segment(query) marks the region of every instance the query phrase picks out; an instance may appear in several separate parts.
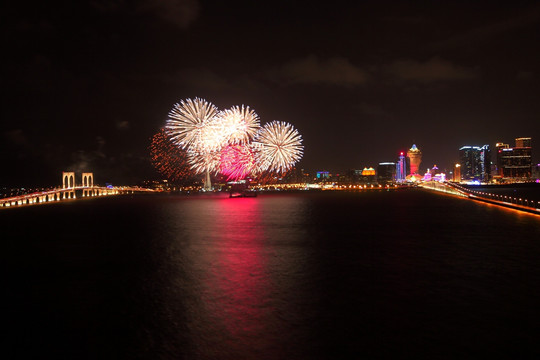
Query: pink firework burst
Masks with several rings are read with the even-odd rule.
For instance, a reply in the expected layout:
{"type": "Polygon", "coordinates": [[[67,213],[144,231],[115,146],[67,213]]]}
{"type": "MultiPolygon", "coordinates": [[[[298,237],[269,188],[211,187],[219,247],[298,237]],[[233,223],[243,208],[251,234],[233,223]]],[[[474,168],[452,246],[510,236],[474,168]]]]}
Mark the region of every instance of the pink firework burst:
{"type": "Polygon", "coordinates": [[[237,181],[243,179],[250,174],[255,165],[254,154],[248,145],[228,145],[223,148],[221,152],[220,163],[220,172],[225,175],[228,176],[227,181],[232,180],[237,181]]]}

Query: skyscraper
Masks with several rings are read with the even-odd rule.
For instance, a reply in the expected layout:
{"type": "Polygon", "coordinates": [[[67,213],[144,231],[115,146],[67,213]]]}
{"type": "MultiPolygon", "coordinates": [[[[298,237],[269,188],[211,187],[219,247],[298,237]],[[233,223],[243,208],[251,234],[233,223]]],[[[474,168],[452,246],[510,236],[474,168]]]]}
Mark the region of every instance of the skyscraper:
{"type": "Polygon", "coordinates": [[[515,138],[516,147],[510,148],[507,144],[497,143],[497,172],[500,177],[511,180],[524,180],[529,179],[532,175],[532,146],[531,138],[515,138]]]}
{"type": "Polygon", "coordinates": [[[453,175],[453,181],[456,182],[460,182],[461,180],[461,166],[458,162],[458,164],[455,164],[453,175]]]}
{"type": "Polygon", "coordinates": [[[524,148],[528,147],[529,148],[532,146],[531,143],[532,142],[530,137],[524,137],[522,138],[516,138],[515,141],[515,147],[524,148]]]}
{"type": "Polygon", "coordinates": [[[503,174],[503,158],[507,150],[504,150],[509,148],[509,145],[501,142],[497,142],[495,146],[496,150],[496,176],[501,179],[504,175],[503,174]]]}
{"type": "Polygon", "coordinates": [[[380,184],[386,184],[393,183],[396,179],[396,163],[392,162],[382,162],[384,163],[379,163],[377,170],[377,182],[380,184]]]}
{"type": "Polygon", "coordinates": [[[490,178],[490,171],[491,161],[489,145],[484,145],[482,146],[464,146],[459,149],[460,155],[460,161],[461,179],[467,181],[472,181],[489,182],[490,178]]]}
{"type": "Polygon", "coordinates": [[[401,152],[399,158],[398,162],[396,166],[396,180],[399,184],[406,181],[407,170],[407,166],[405,157],[404,152],[401,152]]]}
{"type": "Polygon", "coordinates": [[[422,158],[422,154],[420,150],[420,149],[417,148],[415,144],[414,143],[407,153],[407,156],[410,160],[410,174],[418,174],[419,167],[421,163],[422,158]]]}

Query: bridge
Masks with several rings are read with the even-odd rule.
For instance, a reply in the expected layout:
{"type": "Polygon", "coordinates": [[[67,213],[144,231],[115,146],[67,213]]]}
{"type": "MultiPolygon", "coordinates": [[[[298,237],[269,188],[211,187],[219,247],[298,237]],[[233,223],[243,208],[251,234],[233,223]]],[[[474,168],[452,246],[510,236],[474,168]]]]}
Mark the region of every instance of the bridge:
{"type": "Polygon", "coordinates": [[[82,173],[82,180],[80,185],[75,185],[75,172],[62,172],[62,187],[55,188],[53,189],[5,198],[0,199],[0,207],[7,207],[36,204],[40,204],[79,198],[106,196],[112,195],[127,194],[137,192],[154,192],[155,190],[146,188],[129,186],[95,186],[93,180],[93,173],[82,173]]]}
{"type": "Polygon", "coordinates": [[[458,184],[449,182],[441,183],[434,181],[425,182],[420,185],[423,188],[468,198],[472,200],[483,202],[512,209],[540,215],[540,201],[536,201],[523,198],[504,195],[469,189],[458,184]]]}
{"type": "Polygon", "coordinates": [[[426,181],[428,182],[423,182],[418,185],[420,187],[431,190],[445,193],[462,197],[469,197],[469,193],[467,192],[465,188],[459,188],[454,186],[453,187],[451,183],[445,182],[444,183],[436,181],[426,181]]]}

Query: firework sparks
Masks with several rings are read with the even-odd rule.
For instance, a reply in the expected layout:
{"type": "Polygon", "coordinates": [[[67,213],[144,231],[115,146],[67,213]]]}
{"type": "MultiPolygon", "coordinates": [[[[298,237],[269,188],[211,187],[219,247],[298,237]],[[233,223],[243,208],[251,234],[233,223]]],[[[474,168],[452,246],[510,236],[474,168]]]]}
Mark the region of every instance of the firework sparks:
{"type": "Polygon", "coordinates": [[[293,167],[296,162],[300,160],[303,154],[302,138],[296,129],[289,123],[274,121],[261,128],[259,116],[248,106],[235,106],[227,110],[220,111],[212,104],[200,98],[184,100],[174,105],[173,109],[169,112],[169,117],[166,123],[164,135],[178,148],[184,149],[187,154],[187,161],[190,165],[192,171],[199,174],[206,173],[205,188],[210,188],[210,174],[220,172],[231,180],[240,180],[251,174],[261,176],[266,172],[285,173],[293,167]]]}
{"type": "Polygon", "coordinates": [[[232,180],[236,181],[243,179],[249,175],[254,167],[254,155],[249,145],[229,145],[222,148],[220,159],[220,172],[228,177],[227,180],[232,180]]]}
{"type": "Polygon", "coordinates": [[[191,147],[199,152],[206,152],[219,151],[227,142],[227,134],[223,130],[222,126],[217,118],[213,118],[212,120],[208,121],[206,125],[201,129],[199,138],[197,142],[191,147]]]}
{"type": "Polygon", "coordinates": [[[150,146],[149,147],[152,165],[164,177],[171,181],[184,181],[189,179],[193,175],[189,168],[188,160],[188,156],[186,152],[171,142],[162,128],[161,130],[152,137],[150,146]]]}
{"type": "Polygon", "coordinates": [[[213,174],[218,174],[220,167],[220,150],[205,150],[201,151],[193,150],[189,150],[188,153],[188,161],[193,171],[198,174],[208,173],[213,174]]]}
{"type": "Polygon", "coordinates": [[[260,144],[261,148],[261,168],[280,173],[282,173],[293,167],[295,163],[301,159],[303,152],[302,138],[298,131],[290,124],[283,122],[273,121],[264,126],[257,135],[256,142],[260,144]]]}
{"type": "Polygon", "coordinates": [[[165,130],[167,134],[174,143],[185,149],[206,144],[200,139],[208,138],[209,128],[211,128],[215,117],[218,111],[217,107],[203,99],[199,98],[189,99],[175,104],[173,108],[169,113],[169,117],[166,123],[165,130]]]}
{"type": "Polygon", "coordinates": [[[227,141],[230,145],[241,144],[247,144],[256,134],[260,127],[260,122],[259,117],[255,112],[247,106],[242,105],[241,107],[235,106],[227,110],[219,112],[217,117],[227,137],[227,141]]]}

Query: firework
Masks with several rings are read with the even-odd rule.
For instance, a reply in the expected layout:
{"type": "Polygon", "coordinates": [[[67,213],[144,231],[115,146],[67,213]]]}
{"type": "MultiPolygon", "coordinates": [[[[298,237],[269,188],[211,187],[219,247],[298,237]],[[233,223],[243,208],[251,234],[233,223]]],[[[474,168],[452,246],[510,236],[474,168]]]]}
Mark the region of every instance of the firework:
{"type": "Polygon", "coordinates": [[[188,151],[188,161],[191,166],[192,171],[198,174],[218,174],[220,167],[220,150],[209,150],[205,149],[200,151],[191,149],[193,150],[188,151]]]}
{"type": "Polygon", "coordinates": [[[284,122],[273,121],[261,128],[256,138],[256,143],[260,144],[261,150],[260,158],[259,162],[262,169],[280,173],[283,173],[292,168],[295,163],[300,160],[303,154],[303,148],[301,135],[298,132],[292,125],[284,122]]]}
{"type": "Polygon", "coordinates": [[[256,134],[260,127],[259,117],[255,112],[247,106],[242,105],[241,107],[235,106],[227,110],[219,112],[217,118],[224,134],[227,138],[227,142],[231,145],[240,144],[247,144],[256,134]]]}
{"type": "Polygon", "coordinates": [[[269,167],[269,162],[264,156],[263,149],[263,145],[258,142],[253,142],[249,144],[250,151],[253,157],[253,166],[251,171],[251,175],[256,176],[260,176],[262,173],[267,171],[269,167]]]}
{"type": "Polygon", "coordinates": [[[232,180],[237,181],[243,179],[250,174],[255,165],[255,161],[254,154],[249,145],[228,145],[223,148],[220,155],[220,172],[225,175],[228,176],[227,181],[232,180]]]}
{"type": "Polygon", "coordinates": [[[235,106],[227,110],[220,111],[212,104],[200,98],[184,100],[176,104],[170,112],[166,123],[164,135],[179,149],[183,149],[187,155],[187,161],[191,167],[191,171],[198,174],[206,173],[205,188],[210,189],[210,173],[216,174],[220,172],[231,180],[239,180],[251,175],[262,177],[271,173],[285,174],[301,158],[303,153],[302,138],[296,129],[289,123],[274,121],[261,128],[259,116],[248,106],[235,106]]]}
{"type": "Polygon", "coordinates": [[[201,128],[199,137],[198,141],[191,146],[191,148],[198,152],[208,152],[219,151],[227,142],[227,134],[223,131],[223,127],[220,122],[218,118],[214,118],[208,121],[203,128],[201,128]]]}
{"type": "Polygon", "coordinates": [[[188,148],[188,160],[191,165],[192,170],[199,174],[206,173],[217,173],[219,170],[219,166],[220,152],[226,139],[225,135],[215,123],[217,121],[211,120],[201,129],[199,139],[188,148]]]}
{"type": "Polygon", "coordinates": [[[150,146],[149,147],[152,165],[164,177],[171,181],[184,181],[189,179],[193,175],[189,167],[188,160],[188,156],[186,152],[171,142],[162,128],[161,130],[152,137],[150,146]]]}
{"type": "Polygon", "coordinates": [[[208,133],[213,133],[212,129],[215,117],[218,111],[217,107],[203,99],[199,98],[188,99],[175,104],[169,113],[169,117],[166,123],[165,129],[166,133],[175,144],[185,149],[195,147],[199,147],[207,144],[201,140],[209,137],[208,133]]]}

